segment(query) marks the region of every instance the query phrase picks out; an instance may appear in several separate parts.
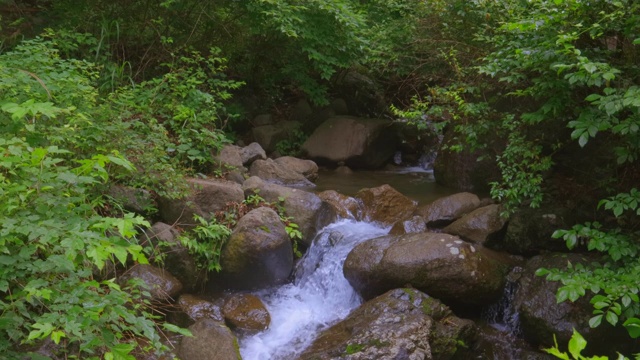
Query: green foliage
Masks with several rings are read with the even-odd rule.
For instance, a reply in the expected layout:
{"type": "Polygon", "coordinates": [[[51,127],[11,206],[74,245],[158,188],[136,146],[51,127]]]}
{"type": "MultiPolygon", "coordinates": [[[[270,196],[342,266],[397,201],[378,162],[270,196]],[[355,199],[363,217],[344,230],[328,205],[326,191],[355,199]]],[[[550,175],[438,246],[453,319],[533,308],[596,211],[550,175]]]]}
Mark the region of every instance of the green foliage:
{"type": "Polygon", "coordinates": [[[279,141],[276,145],[276,151],[283,156],[299,156],[301,152],[301,148],[304,143],[308,137],[302,130],[295,129],[289,139],[279,141]]]}
{"type": "Polygon", "coordinates": [[[217,223],[215,219],[207,220],[200,216],[195,215],[195,220],[199,222],[198,226],[188,232],[188,235],[181,235],[179,239],[183,245],[189,249],[189,253],[196,257],[196,263],[199,268],[218,272],[222,269],[220,265],[220,257],[222,248],[231,234],[230,230],[227,226],[217,223]]]}
{"type": "MultiPolygon", "coordinates": [[[[573,334],[569,342],[568,347],[569,354],[560,350],[554,334],[554,347],[545,349],[543,350],[554,357],[565,360],[608,360],[608,356],[588,356],[582,355],[582,351],[587,347],[587,341],[574,328],[573,334]]],[[[628,358],[619,353],[615,360],[628,360],[628,358]]],[[[634,359],[639,359],[640,355],[636,355],[634,359]]]]}
{"type": "MultiPolygon", "coordinates": [[[[79,167],[72,167],[61,157],[70,153],[55,146],[33,147],[18,138],[0,138],[0,189],[0,262],[3,267],[0,278],[0,349],[5,354],[12,354],[17,344],[30,344],[49,337],[58,347],[58,351],[70,357],[97,358],[102,353],[119,353],[125,355],[138,346],[135,338],[147,338],[156,349],[161,349],[160,339],[147,303],[135,292],[124,292],[112,279],[102,280],[94,279],[94,268],[103,269],[107,261],[124,267],[130,259],[142,263],[147,262],[134,236],[137,227],[150,225],[143,219],[128,213],[119,218],[103,216],[98,213],[100,199],[93,196],[92,190],[107,180],[105,167],[111,162],[109,156],[86,160],[79,167]]],[[[131,165],[120,157],[116,163],[131,165]]]]}

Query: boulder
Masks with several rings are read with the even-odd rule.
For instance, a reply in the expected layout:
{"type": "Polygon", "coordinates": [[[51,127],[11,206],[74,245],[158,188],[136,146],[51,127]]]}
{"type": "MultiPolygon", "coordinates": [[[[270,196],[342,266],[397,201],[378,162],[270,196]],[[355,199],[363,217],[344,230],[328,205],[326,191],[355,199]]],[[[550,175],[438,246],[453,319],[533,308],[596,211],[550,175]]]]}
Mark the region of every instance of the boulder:
{"type": "MultiPolygon", "coordinates": [[[[471,151],[467,149],[460,151],[451,150],[453,145],[459,142],[454,131],[446,131],[434,163],[434,176],[437,183],[441,185],[461,191],[485,192],[489,192],[491,181],[500,181],[500,171],[492,157],[488,156],[482,157],[482,151],[471,151]]],[[[495,141],[489,140],[489,143],[495,141]]]]}
{"type": "Polygon", "coordinates": [[[211,319],[203,318],[188,328],[194,336],[190,337],[183,337],[178,348],[178,357],[187,360],[242,360],[239,353],[237,340],[230,330],[223,324],[211,319]]]}
{"type": "Polygon", "coordinates": [[[222,170],[238,169],[243,167],[243,163],[241,155],[241,147],[234,145],[224,145],[220,150],[217,155],[214,156],[214,164],[216,164],[216,167],[222,170]]]}
{"type": "Polygon", "coordinates": [[[250,166],[254,161],[259,160],[264,160],[267,158],[266,154],[264,150],[258,142],[253,142],[247,146],[242,148],[240,152],[241,159],[244,166],[250,166]]]}
{"type": "Polygon", "coordinates": [[[291,241],[278,214],[270,208],[260,207],[249,212],[239,220],[229,239],[222,249],[220,260],[222,269],[221,274],[227,281],[228,286],[237,289],[249,289],[264,288],[286,282],[293,268],[293,250],[291,241]]]}
{"type": "Polygon", "coordinates": [[[109,188],[108,194],[123,206],[124,209],[143,215],[147,215],[153,212],[152,210],[156,208],[156,204],[151,193],[149,191],[142,189],[119,185],[114,185],[109,188]]]}
{"type": "Polygon", "coordinates": [[[171,322],[182,327],[187,327],[192,325],[201,319],[211,319],[220,322],[224,322],[224,318],[220,306],[211,302],[190,294],[183,294],[177,299],[176,306],[179,311],[174,313],[169,313],[171,322]]]}
{"type": "Polygon", "coordinates": [[[270,153],[276,150],[276,144],[281,141],[289,139],[293,136],[295,131],[300,129],[301,125],[299,122],[293,121],[281,121],[274,124],[254,127],[252,131],[253,136],[256,142],[258,142],[267,153],[270,153]]]}
{"type": "Polygon", "coordinates": [[[409,216],[415,211],[416,205],[413,201],[400,193],[387,184],[378,187],[363,189],[358,192],[355,197],[361,200],[363,205],[362,217],[365,220],[379,223],[385,226],[390,226],[396,222],[409,216]]]}
{"type": "Polygon", "coordinates": [[[320,164],[335,165],[343,163],[350,167],[375,169],[384,165],[393,155],[395,151],[396,141],[395,133],[389,130],[391,122],[380,119],[367,119],[345,116],[336,116],[327,120],[317,128],[302,146],[302,150],[311,159],[320,164]]]}
{"type": "Polygon", "coordinates": [[[452,235],[437,233],[418,233],[395,236],[390,235],[368,240],[356,246],[348,255],[343,268],[345,277],[350,283],[364,298],[369,299],[386,291],[409,284],[418,289],[451,305],[476,306],[487,305],[500,297],[505,281],[505,276],[509,269],[509,261],[496,253],[479,245],[472,245],[452,235]]]}
{"type": "Polygon", "coordinates": [[[239,203],[244,200],[244,193],[241,187],[238,183],[226,180],[216,179],[189,179],[190,193],[185,197],[178,199],[161,198],[159,202],[159,214],[163,221],[170,224],[178,224],[182,226],[193,226],[198,224],[194,219],[194,215],[198,215],[206,218],[210,218],[210,214],[226,208],[227,203],[234,202],[239,203]]]}
{"type": "Polygon", "coordinates": [[[473,322],[455,317],[448,308],[437,300],[414,289],[407,288],[392,290],[362,305],[343,320],[320,333],[311,346],[300,355],[297,359],[341,359],[358,360],[381,359],[407,360],[420,359],[450,359],[455,352],[458,345],[465,342],[474,332],[473,322]]]}
{"type": "Polygon", "coordinates": [[[315,185],[307,179],[304,175],[292,168],[290,168],[286,162],[277,162],[271,159],[265,160],[257,160],[253,162],[248,173],[252,176],[256,176],[267,182],[269,182],[281,185],[304,187],[311,187],[315,185]]]}
{"type": "Polygon", "coordinates": [[[413,233],[419,233],[427,231],[426,225],[423,218],[417,215],[410,218],[396,222],[391,229],[389,233],[391,235],[399,235],[413,233]]]}
{"type": "Polygon", "coordinates": [[[182,283],[185,291],[193,291],[201,288],[206,278],[206,274],[199,270],[195,260],[188,250],[179,240],[179,232],[173,227],[165,223],[157,222],[151,228],[147,229],[140,238],[140,245],[153,248],[153,253],[149,256],[150,260],[162,266],[182,283]],[[158,262],[158,258],[163,259],[158,262]]]}
{"type": "Polygon", "coordinates": [[[500,205],[494,204],[479,208],[465,215],[443,229],[443,232],[458,236],[465,240],[480,244],[484,244],[493,236],[498,235],[505,226],[507,219],[500,215],[502,209],[500,205]]]}
{"type": "Polygon", "coordinates": [[[254,176],[246,180],[242,186],[247,196],[254,194],[257,190],[260,196],[269,202],[279,203],[282,198],[282,204],[287,216],[292,217],[294,222],[299,225],[299,228],[303,236],[302,243],[309,247],[317,231],[329,223],[331,219],[328,205],[324,204],[318,196],[310,192],[302,190],[265,182],[259,178],[254,176]]]}
{"type": "Polygon", "coordinates": [[[133,279],[140,280],[145,285],[140,291],[148,291],[152,300],[160,301],[164,302],[173,300],[182,291],[183,287],[182,283],[172,275],[163,269],[144,264],[137,264],[126,271],[123,275],[118,278],[118,283],[124,285],[133,279]]]}
{"type": "Polygon", "coordinates": [[[245,332],[251,333],[261,331],[267,329],[270,324],[270,315],[264,304],[257,296],[250,294],[235,294],[226,298],[223,307],[224,317],[227,323],[231,328],[245,332]]]}
{"type": "Polygon", "coordinates": [[[480,205],[480,200],[477,195],[467,192],[463,192],[444,197],[436,200],[426,205],[419,207],[416,212],[416,215],[422,216],[428,226],[441,226],[447,224],[476,209],[480,205]]]}
{"type": "Polygon", "coordinates": [[[575,215],[568,209],[556,209],[542,208],[538,209],[522,208],[510,217],[503,239],[499,241],[490,241],[487,246],[515,254],[524,255],[534,255],[546,251],[551,251],[566,252],[567,250],[564,240],[559,239],[553,239],[552,234],[559,229],[568,229],[578,222],[575,215]]]}
{"type": "Polygon", "coordinates": [[[272,114],[258,114],[251,122],[251,124],[255,127],[270,125],[274,123],[272,114]]]}
{"type": "Polygon", "coordinates": [[[334,190],[327,190],[318,194],[319,198],[328,205],[334,215],[331,222],[333,222],[339,219],[362,219],[361,208],[362,206],[360,202],[354,198],[339,193],[334,190]]]}
{"type": "Polygon", "coordinates": [[[316,163],[310,160],[300,159],[295,157],[289,156],[282,156],[274,160],[276,163],[284,167],[292,170],[302,175],[306,178],[311,181],[315,181],[318,177],[318,167],[316,163]]]}
{"type": "Polygon", "coordinates": [[[556,292],[562,283],[549,281],[544,277],[536,276],[535,272],[540,268],[553,268],[566,269],[569,264],[586,264],[596,261],[596,257],[579,254],[548,253],[531,258],[527,263],[518,282],[518,288],[513,303],[519,314],[520,326],[524,337],[533,344],[548,347],[554,345],[554,333],[559,344],[564,345],[568,343],[575,328],[588,341],[588,351],[595,353],[613,356],[614,349],[623,353],[638,349],[630,349],[636,342],[630,339],[625,329],[619,326],[615,328],[605,321],[597,328],[590,328],[588,321],[592,317],[593,305],[589,303],[591,293],[581,297],[575,302],[566,301],[558,304],[556,298],[556,292]]]}

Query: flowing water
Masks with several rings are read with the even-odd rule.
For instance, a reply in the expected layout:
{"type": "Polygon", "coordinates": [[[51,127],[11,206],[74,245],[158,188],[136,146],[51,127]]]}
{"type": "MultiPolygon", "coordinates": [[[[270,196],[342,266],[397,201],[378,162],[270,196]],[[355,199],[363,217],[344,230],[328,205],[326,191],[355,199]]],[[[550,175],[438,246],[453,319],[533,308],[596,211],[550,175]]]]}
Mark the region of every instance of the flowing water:
{"type": "Polygon", "coordinates": [[[271,325],[266,331],[240,339],[240,351],[244,360],[265,360],[292,359],[303,350],[309,346],[318,332],[345,317],[362,302],[360,298],[343,276],[342,265],[350,250],[363,241],[386,234],[389,231],[369,223],[346,220],[342,220],[324,228],[316,237],[312,245],[296,267],[294,283],[256,293],[264,302],[271,315],[271,325]]]}

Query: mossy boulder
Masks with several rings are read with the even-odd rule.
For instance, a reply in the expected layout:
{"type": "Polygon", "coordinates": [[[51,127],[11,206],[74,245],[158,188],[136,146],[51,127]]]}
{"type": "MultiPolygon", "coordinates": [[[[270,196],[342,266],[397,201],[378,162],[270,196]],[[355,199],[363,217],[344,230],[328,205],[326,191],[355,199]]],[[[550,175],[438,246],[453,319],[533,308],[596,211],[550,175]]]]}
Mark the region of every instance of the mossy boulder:
{"type": "Polygon", "coordinates": [[[467,192],[463,192],[440,198],[430,203],[420,207],[416,210],[415,214],[421,216],[429,227],[434,227],[443,226],[448,224],[479,207],[480,203],[480,200],[477,195],[467,192]]]}
{"type": "Polygon", "coordinates": [[[387,359],[407,360],[418,359],[451,359],[460,340],[463,342],[473,334],[475,329],[473,322],[455,317],[449,309],[439,301],[415,289],[406,288],[392,290],[362,305],[343,320],[320,333],[311,346],[300,355],[297,359],[345,359],[354,360],[387,359]]]}
{"type": "Polygon", "coordinates": [[[391,289],[408,284],[451,305],[478,306],[486,305],[496,300],[501,295],[505,280],[505,276],[510,267],[509,259],[502,255],[478,245],[472,245],[455,236],[439,233],[417,233],[396,236],[390,235],[368,240],[356,246],[348,255],[344,265],[344,275],[351,284],[364,298],[369,299],[391,289]]]}
{"type": "Polygon", "coordinates": [[[191,360],[241,360],[237,340],[229,328],[223,324],[214,320],[205,318],[198,321],[193,325],[188,328],[194,336],[188,337],[183,337],[178,348],[177,354],[180,359],[191,360]]]}
{"type": "Polygon", "coordinates": [[[396,222],[401,220],[411,215],[416,208],[416,204],[411,200],[387,184],[378,187],[362,189],[356,194],[355,198],[361,200],[362,204],[362,218],[367,221],[376,222],[385,226],[390,226],[396,222]]]}
{"type": "Polygon", "coordinates": [[[249,212],[239,220],[228,241],[222,249],[220,260],[222,269],[221,274],[228,287],[236,289],[252,289],[268,287],[286,282],[293,268],[293,254],[292,243],[278,214],[270,208],[260,207],[249,212]]]}

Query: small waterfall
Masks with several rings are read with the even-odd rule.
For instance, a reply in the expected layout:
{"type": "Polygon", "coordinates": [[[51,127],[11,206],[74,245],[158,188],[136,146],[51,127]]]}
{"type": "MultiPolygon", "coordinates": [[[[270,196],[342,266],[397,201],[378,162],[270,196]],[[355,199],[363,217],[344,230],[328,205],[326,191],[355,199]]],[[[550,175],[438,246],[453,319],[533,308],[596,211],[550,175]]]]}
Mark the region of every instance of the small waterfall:
{"type": "Polygon", "coordinates": [[[318,332],[345,317],[354,309],[361,304],[362,300],[344,277],[342,270],[343,263],[351,249],[365,240],[387,234],[387,229],[383,229],[372,224],[350,220],[343,220],[326,227],[318,234],[312,245],[297,265],[294,283],[254,293],[263,300],[271,315],[271,325],[266,331],[240,339],[240,351],[243,359],[263,360],[292,359],[310,345],[318,332]]]}
{"type": "Polygon", "coordinates": [[[504,289],[503,294],[499,301],[492,305],[484,311],[482,315],[483,321],[495,331],[485,333],[486,338],[496,349],[493,355],[494,360],[517,360],[521,359],[521,353],[523,349],[523,342],[519,337],[521,333],[519,317],[517,310],[514,306],[514,300],[518,287],[517,280],[524,269],[519,267],[515,267],[511,272],[507,278],[507,282],[504,289]]]}

